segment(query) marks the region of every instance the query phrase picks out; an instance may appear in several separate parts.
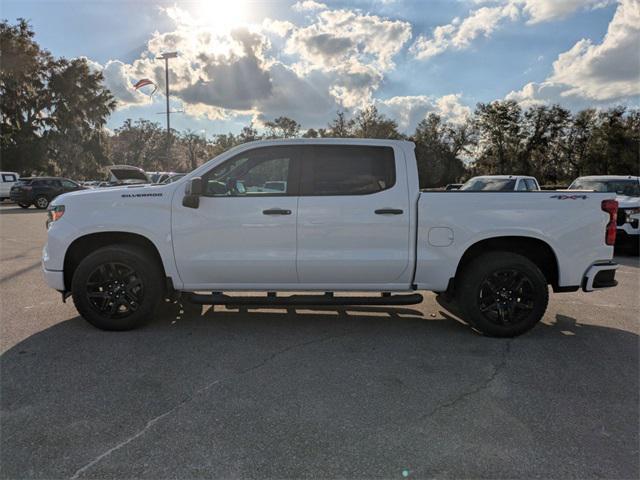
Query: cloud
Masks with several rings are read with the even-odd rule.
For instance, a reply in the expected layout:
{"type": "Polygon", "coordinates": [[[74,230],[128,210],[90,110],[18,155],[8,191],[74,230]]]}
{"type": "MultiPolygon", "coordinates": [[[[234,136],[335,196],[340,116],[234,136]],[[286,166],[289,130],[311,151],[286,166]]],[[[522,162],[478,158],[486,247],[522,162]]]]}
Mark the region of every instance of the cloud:
{"type": "Polygon", "coordinates": [[[640,57],[637,52],[640,41],[640,0],[622,0],[619,4],[602,43],[596,44],[587,39],[580,40],[569,50],[560,54],[553,64],[553,73],[542,83],[529,83],[519,91],[512,92],[506,97],[524,104],[547,103],[558,103],[578,105],[599,103],[604,104],[622,101],[640,95],[640,57]]]}
{"type": "Polygon", "coordinates": [[[524,13],[529,17],[528,23],[532,24],[549,21],[553,21],[565,18],[579,10],[594,9],[606,6],[615,2],[615,0],[522,0],[523,8],[524,13]]]}
{"type": "Polygon", "coordinates": [[[506,19],[515,20],[519,14],[517,7],[510,3],[504,6],[494,7],[483,7],[472,12],[469,16],[462,20],[458,18],[454,19],[451,24],[436,27],[430,39],[421,34],[409,50],[419,59],[427,59],[450,49],[459,50],[467,48],[478,36],[489,37],[498,26],[500,22],[506,19]]]}
{"type": "Polygon", "coordinates": [[[488,3],[493,6],[483,6],[469,12],[468,16],[463,19],[456,17],[448,24],[437,26],[430,37],[420,34],[409,50],[418,59],[425,60],[449,50],[462,50],[470,47],[473,41],[480,37],[489,37],[504,23],[509,21],[513,22],[520,18],[527,18],[527,24],[532,24],[561,19],[581,9],[589,9],[602,8],[616,0],[476,0],[476,4],[488,3]]]}
{"type": "MultiPolygon", "coordinates": [[[[150,78],[160,86],[156,98],[164,93],[164,62],[156,59],[161,52],[178,50],[179,56],[170,60],[170,79],[172,100],[180,102],[187,115],[218,120],[250,115],[258,124],[282,115],[292,117],[306,128],[323,128],[339,109],[354,112],[368,104],[374,103],[384,112],[399,120],[401,130],[411,131],[428,112],[437,112],[449,120],[458,121],[469,114],[469,108],[461,104],[460,95],[397,97],[377,101],[375,95],[387,73],[395,68],[394,60],[411,38],[411,25],[407,22],[347,9],[333,10],[319,4],[297,2],[308,13],[302,25],[280,20],[265,19],[259,24],[237,29],[212,27],[195,19],[179,7],[171,7],[164,10],[176,24],[171,31],[151,34],[143,53],[130,64],[111,59],[104,67],[94,64],[105,72],[105,81],[122,106],[149,103],[149,97],[134,91],[131,86],[140,78],[150,78]]],[[[473,26],[468,22],[462,30],[461,35],[473,26]]]]}
{"type": "Polygon", "coordinates": [[[424,95],[412,96],[398,96],[382,100],[376,100],[375,104],[379,111],[397,121],[399,129],[404,132],[409,133],[413,132],[420,121],[424,119],[429,113],[435,113],[439,115],[444,119],[456,123],[462,123],[471,113],[471,109],[460,102],[461,94],[451,94],[438,98],[424,95]]]}
{"type": "Polygon", "coordinates": [[[117,102],[118,108],[126,108],[135,105],[150,104],[150,97],[139,91],[134,90],[133,85],[138,79],[133,75],[131,66],[117,60],[110,60],[104,66],[87,58],[86,60],[91,70],[96,71],[101,71],[104,78],[104,84],[111,92],[117,102]]]}
{"type": "Polygon", "coordinates": [[[301,61],[300,67],[305,69],[324,68],[335,69],[340,66],[338,62],[349,60],[352,64],[371,65],[380,70],[388,70],[394,67],[393,58],[411,37],[411,27],[408,22],[387,19],[374,15],[368,15],[352,10],[327,10],[319,12],[314,22],[308,26],[295,29],[286,45],[286,52],[299,57],[301,61]]]}
{"type": "Polygon", "coordinates": [[[292,7],[293,10],[301,12],[306,11],[323,10],[328,8],[326,4],[314,1],[315,0],[306,0],[302,1],[297,1],[292,7]]]}

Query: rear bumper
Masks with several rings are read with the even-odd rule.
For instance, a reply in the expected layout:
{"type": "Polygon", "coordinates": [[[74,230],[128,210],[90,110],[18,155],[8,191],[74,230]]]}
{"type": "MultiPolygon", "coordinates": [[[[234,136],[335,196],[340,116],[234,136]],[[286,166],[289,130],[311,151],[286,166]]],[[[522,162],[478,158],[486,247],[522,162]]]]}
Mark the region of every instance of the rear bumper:
{"type": "Polygon", "coordinates": [[[596,264],[591,266],[585,274],[582,284],[582,288],[586,293],[598,289],[614,287],[619,283],[615,279],[615,272],[619,265],[613,262],[608,262],[610,263],[596,264]]]}

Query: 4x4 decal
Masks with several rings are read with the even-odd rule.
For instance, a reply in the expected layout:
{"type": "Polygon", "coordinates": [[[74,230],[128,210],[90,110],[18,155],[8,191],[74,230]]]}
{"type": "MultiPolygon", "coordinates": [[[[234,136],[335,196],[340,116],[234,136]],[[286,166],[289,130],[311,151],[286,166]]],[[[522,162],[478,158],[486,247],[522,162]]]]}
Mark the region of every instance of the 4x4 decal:
{"type": "Polygon", "coordinates": [[[553,195],[549,197],[551,198],[555,198],[561,200],[565,200],[570,199],[572,200],[581,199],[585,200],[589,197],[586,195],[579,195],[575,194],[573,195],[559,194],[557,195],[553,195]]]}

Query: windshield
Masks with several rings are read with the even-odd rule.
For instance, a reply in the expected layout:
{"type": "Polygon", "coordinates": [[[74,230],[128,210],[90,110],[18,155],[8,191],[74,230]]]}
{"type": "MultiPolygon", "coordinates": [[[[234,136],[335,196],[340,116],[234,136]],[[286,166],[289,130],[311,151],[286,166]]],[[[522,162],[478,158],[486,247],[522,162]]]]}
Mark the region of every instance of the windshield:
{"type": "Polygon", "coordinates": [[[609,192],[627,196],[640,197],[640,185],[638,181],[633,179],[625,180],[586,180],[576,179],[568,189],[577,190],[591,190],[599,192],[609,192]]]}
{"type": "Polygon", "coordinates": [[[513,191],[515,186],[515,179],[480,178],[472,178],[460,187],[460,190],[477,191],[513,191]]]}

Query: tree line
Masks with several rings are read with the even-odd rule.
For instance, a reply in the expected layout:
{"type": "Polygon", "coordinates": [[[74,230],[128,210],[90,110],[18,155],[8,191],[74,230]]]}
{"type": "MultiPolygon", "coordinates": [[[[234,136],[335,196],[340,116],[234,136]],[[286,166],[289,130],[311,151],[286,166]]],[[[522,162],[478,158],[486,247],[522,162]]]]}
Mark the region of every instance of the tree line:
{"type": "Polygon", "coordinates": [[[208,138],[192,131],[167,133],[160,124],[143,119],[126,121],[112,133],[105,130],[106,121],[118,104],[106,87],[101,72],[92,72],[85,59],[57,59],[35,42],[33,30],[25,20],[19,20],[14,26],[5,21],[0,24],[0,160],[2,170],[16,171],[23,175],[44,174],[65,176],[81,180],[102,178],[104,166],[115,164],[135,165],[149,171],[190,171],[207,160],[239,144],[260,139],[302,137],[306,138],[337,137],[404,139],[415,142],[421,188],[437,187],[481,174],[516,174],[535,175],[542,184],[565,185],[577,176],[592,174],[621,174],[638,175],[640,167],[640,110],[617,106],[605,110],[587,109],[574,113],[559,105],[539,105],[523,108],[515,102],[505,100],[478,104],[472,114],[462,122],[452,122],[434,113],[428,114],[410,135],[400,132],[396,121],[379,112],[375,105],[367,106],[351,115],[341,110],[324,128],[304,130],[296,120],[282,116],[264,123],[259,130],[251,123],[238,132],[215,135],[208,138]]]}

